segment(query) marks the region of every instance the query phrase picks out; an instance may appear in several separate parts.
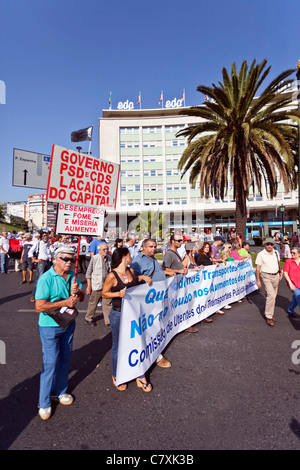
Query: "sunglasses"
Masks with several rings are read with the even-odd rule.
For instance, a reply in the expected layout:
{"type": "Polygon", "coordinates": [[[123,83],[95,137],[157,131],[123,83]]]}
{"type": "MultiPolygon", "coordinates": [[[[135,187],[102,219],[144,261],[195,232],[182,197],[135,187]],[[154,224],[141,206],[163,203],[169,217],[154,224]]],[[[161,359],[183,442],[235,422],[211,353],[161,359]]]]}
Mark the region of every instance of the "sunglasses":
{"type": "Polygon", "coordinates": [[[264,245],[269,246],[273,246],[273,243],[267,243],[264,245]]]}
{"type": "Polygon", "coordinates": [[[73,263],[74,262],[74,258],[64,257],[59,257],[60,259],[66,263],[69,262],[73,263]]]}
{"type": "Polygon", "coordinates": [[[183,239],[177,239],[173,241],[180,243],[183,242],[183,239]]]}

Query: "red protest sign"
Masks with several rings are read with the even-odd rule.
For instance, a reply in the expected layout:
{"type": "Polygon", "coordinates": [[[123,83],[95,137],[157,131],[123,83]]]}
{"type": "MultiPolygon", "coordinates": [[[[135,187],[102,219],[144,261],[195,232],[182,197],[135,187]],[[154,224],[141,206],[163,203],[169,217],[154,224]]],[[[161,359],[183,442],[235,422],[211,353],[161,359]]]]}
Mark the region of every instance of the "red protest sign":
{"type": "Polygon", "coordinates": [[[47,200],[64,204],[80,205],[84,205],[89,207],[116,208],[117,194],[120,170],[121,165],[103,160],[55,145],[53,145],[51,159],[47,189],[47,200]]]}

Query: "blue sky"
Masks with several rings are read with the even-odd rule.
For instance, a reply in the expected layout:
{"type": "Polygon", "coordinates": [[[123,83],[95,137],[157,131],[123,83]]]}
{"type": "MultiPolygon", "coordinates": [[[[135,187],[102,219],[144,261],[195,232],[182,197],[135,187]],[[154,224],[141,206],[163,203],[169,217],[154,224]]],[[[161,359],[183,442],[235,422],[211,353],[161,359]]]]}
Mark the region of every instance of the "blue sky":
{"type": "MultiPolygon", "coordinates": [[[[72,131],[93,125],[92,155],[99,157],[98,121],[103,109],[108,109],[109,94],[112,93],[112,107],[116,108],[118,101],[133,101],[135,106],[140,91],[142,99],[142,108],[157,108],[161,90],[165,91],[163,100],[180,98],[185,88],[186,106],[201,104],[204,98],[196,89],[198,85],[210,85],[221,80],[222,67],[230,68],[233,61],[239,66],[245,58],[250,64],[254,58],[261,62],[265,57],[272,68],[266,83],[284,70],[295,68],[300,57],[299,26],[299,1],[259,0],[196,1],[156,0],[145,2],[134,0],[36,0],[0,0],[0,79],[6,84],[6,104],[0,104],[0,154],[1,170],[0,201],[14,201],[27,200],[27,196],[41,191],[12,186],[12,165],[14,148],[50,155],[52,144],[74,149],[78,144],[71,142],[70,135],[72,131]]],[[[83,151],[88,151],[88,142],[82,142],[83,151]]]]}

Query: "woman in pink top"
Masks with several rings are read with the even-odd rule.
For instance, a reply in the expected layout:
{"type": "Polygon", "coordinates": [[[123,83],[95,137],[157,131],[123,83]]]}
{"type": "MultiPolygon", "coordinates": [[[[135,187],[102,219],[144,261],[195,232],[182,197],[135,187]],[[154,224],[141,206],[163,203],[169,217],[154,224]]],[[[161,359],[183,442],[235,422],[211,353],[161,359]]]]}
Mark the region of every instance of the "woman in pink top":
{"type": "Polygon", "coordinates": [[[238,253],[238,251],[240,248],[239,242],[236,242],[236,241],[232,243],[232,248],[230,252],[231,257],[233,257],[235,261],[236,260],[243,260],[244,258],[245,257],[241,257],[238,253]]]}

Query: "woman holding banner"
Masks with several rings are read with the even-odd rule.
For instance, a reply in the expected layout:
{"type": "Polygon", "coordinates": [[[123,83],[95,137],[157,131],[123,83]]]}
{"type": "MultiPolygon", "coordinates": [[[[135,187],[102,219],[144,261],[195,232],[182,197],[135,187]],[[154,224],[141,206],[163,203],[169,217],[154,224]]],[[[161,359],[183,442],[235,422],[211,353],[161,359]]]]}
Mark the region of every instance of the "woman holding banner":
{"type": "MultiPolygon", "coordinates": [[[[215,264],[219,265],[219,263],[213,260],[212,253],[212,248],[209,242],[204,242],[202,248],[200,248],[196,257],[196,262],[198,266],[209,266],[215,264]]],[[[221,310],[218,310],[217,313],[223,315],[225,311],[221,310]]],[[[232,307],[228,305],[227,305],[223,307],[226,309],[230,309],[232,307]]]]}
{"type": "MultiPolygon", "coordinates": [[[[107,298],[112,300],[112,306],[109,317],[112,333],[112,350],[111,355],[112,377],[113,383],[119,391],[125,391],[127,388],[127,384],[116,385],[116,374],[118,355],[118,347],[122,299],[125,295],[128,288],[138,285],[141,281],[145,281],[149,286],[152,282],[151,277],[143,275],[136,276],[133,270],[128,267],[132,262],[128,247],[122,247],[120,248],[116,248],[112,255],[111,270],[105,280],[102,291],[102,297],[107,298]]],[[[145,376],[141,376],[136,379],[137,386],[141,388],[145,392],[151,392],[152,388],[151,384],[147,382],[145,376]]]]}

